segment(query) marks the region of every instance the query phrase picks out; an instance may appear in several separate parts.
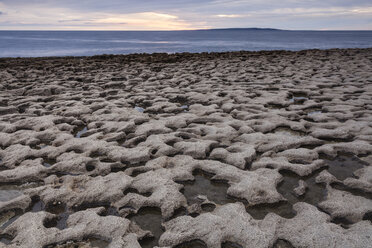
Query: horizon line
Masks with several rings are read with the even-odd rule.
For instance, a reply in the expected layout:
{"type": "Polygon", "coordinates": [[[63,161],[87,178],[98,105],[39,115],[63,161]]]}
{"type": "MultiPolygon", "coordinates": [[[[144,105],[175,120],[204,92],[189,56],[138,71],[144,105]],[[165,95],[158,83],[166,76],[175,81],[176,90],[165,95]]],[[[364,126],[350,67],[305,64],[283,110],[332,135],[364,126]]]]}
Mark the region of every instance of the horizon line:
{"type": "Polygon", "coordinates": [[[197,29],[171,30],[103,30],[99,29],[95,30],[88,30],[80,29],[82,30],[60,29],[0,29],[0,33],[2,31],[23,31],[21,32],[29,31],[33,32],[34,31],[53,31],[57,32],[59,31],[64,32],[62,31],[77,32],[131,32],[174,32],[197,31],[201,31],[224,30],[246,30],[269,31],[315,31],[319,32],[336,31],[372,31],[372,29],[290,29],[268,28],[264,28],[253,27],[249,28],[213,28],[197,29]]]}

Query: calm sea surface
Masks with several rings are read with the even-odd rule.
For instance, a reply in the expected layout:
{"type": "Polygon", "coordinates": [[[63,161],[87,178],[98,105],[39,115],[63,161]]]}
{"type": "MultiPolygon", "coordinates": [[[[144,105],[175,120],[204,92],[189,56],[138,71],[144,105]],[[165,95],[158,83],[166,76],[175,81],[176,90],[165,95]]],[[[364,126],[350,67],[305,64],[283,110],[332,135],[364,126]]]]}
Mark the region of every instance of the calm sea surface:
{"type": "Polygon", "coordinates": [[[252,51],[263,50],[291,50],[341,48],[363,48],[372,47],[372,31],[290,31],[268,30],[233,30],[174,31],[0,31],[0,57],[27,57],[50,56],[79,56],[105,54],[119,54],[164,52],[168,53],[183,52],[214,52],[248,50],[252,51]]]}

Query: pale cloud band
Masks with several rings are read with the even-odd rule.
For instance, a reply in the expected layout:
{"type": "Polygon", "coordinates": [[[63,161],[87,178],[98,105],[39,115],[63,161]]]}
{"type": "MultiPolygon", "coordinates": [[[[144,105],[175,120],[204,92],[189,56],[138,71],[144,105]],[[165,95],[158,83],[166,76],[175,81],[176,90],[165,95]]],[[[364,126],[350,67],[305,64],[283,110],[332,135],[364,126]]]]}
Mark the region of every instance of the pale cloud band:
{"type": "MultiPolygon", "coordinates": [[[[163,13],[151,12],[145,12],[122,14],[95,11],[89,13],[58,7],[46,7],[39,6],[35,7],[29,7],[24,9],[20,8],[15,9],[11,8],[5,8],[6,12],[0,19],[1,26],[5,28],[6,24],[11,29],[35,29],[43,29],[47,30],[52,29],[85,30],[172,30],[183,30],[192,29],[191,24],[179,19],[177,16],[163,13]]],[[[4,3],[0,7],[4,8],[4,3]]]]}
{"type": "Polygon", "coordinates": [[[351,2],[344,0],[337,1],[329,0],[304,1],[290,0],[284,0],[280,2],[272,0],[261,1],[255,0],[186,0],[181,3],[177,1],[165,0],[154,1],[144,0],[140,4],[131,0],[107,0],[103,2],[98,0],[80,1],[67,0],[63,1],[51,0],[0,0],[0,29],[7,30],[11,29],[62,30],[181,30],[215,28],[224,28],[265,27],[285,29],[365,29],[372,30],[372,2],[361,0],[351,2]]]}

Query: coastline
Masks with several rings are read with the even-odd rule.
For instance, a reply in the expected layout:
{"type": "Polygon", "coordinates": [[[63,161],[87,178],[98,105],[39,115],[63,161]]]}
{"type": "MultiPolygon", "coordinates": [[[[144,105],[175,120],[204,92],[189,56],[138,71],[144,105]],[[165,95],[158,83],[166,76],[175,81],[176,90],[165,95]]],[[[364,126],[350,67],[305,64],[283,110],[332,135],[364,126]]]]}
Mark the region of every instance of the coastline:
{"type": "Polygon", "coordinates": [[[369,52],[372,48],[372,47],[368,48],[343,48],[321,49],[307,49],[294,51],[292,50],[270,50],[248,51],[244,50],[240,51],[214,52],[200,52],[194,53],[190,52],[172,53],[142,53],[120,54],[103,54],[88,56],[68,56],[24,57],[0,57],[0,62],[4,62],[7,60],[25,60],[24,62],[35,60],[35,61],[42,60],[66,60],[73,59],[71,60],[86,59],[117,59],[124,62],[166,62],[164,63],[173,62],[180,62],[186,59],[220,59],[231,58],[231,56],[243,57],[246,56],[254,56],[277,55],[287,55],[294,54],[303,55],[303,53],[320,53],[329,52],[333,53],[344,52],[352,52],[356,51],[361,52],[369,52]]]}
{"type": "Polygon", "coordinates": [[[316,50],[203,53],[105,55],[78,57],[0,58],[0,190],[4,196],[0,201],[0,247],[47,247],[59,244],[62,248],[72,244],[87,245],[100,241],[103,246],[122,247],[170,247],[196,244],[206,247],[218,247],[222,244],[237,247],[369,247],[372,241],[371,215],[372,211],[372,107],[372,48],[316,50]]]}

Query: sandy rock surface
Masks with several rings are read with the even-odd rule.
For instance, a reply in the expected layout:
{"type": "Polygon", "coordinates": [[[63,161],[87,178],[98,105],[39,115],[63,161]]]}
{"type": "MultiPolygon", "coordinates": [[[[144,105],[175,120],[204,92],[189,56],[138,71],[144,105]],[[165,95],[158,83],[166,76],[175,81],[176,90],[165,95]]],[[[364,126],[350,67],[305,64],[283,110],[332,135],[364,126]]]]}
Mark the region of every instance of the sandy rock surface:
{"type": "Polygon", "coordinates": [[[213,54],[165,54],[64,58],[0,59],[0,247],[41,247],[108,247],[112,248],[169,247],[208,247],[212,248],[245,247],[372,247],[372,49],[337,50],[286,52],[241,52],[213,54]]]}

